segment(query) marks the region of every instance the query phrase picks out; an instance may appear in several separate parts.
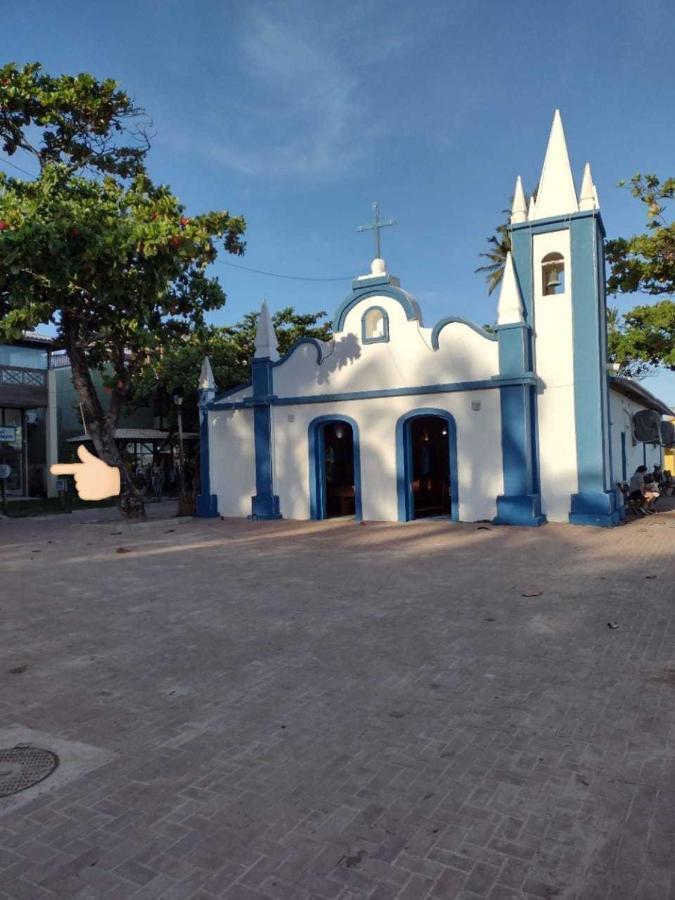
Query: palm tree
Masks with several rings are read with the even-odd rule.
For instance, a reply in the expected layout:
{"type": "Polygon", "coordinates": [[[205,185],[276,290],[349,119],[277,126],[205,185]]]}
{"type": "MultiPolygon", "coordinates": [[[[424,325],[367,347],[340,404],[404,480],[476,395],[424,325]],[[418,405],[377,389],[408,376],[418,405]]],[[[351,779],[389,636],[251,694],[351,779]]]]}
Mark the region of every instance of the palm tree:
{"type": "Polygon", "coordinates": [[[478,255],[488,259],[490,263],[477,267],[474,272],[485,274],[488,286],[488,294],[492,294],[501,282],[507,255],[511,249],[511,238],[508,225],[504,223],[497,227],[496,234],[488,238],[488,242],[491,246],[489,250],[478,255]]]}

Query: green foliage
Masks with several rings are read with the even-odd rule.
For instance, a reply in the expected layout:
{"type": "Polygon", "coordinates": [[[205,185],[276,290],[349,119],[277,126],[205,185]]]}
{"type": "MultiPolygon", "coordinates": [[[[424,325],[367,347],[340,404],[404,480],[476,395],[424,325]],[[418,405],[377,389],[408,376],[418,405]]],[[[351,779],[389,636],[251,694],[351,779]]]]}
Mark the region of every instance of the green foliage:
{"type": "MultiPolygon", "coordinates": [[[[668,222],[666,216],[668,205],[675,197],[675,177],[661,182],[656,176],[637,174],[629,182],[631,194],[646,206],[647,232],[629,237],[607,241],[606,249],[610,272],[607,284],[608,291],[613,294],[640,292],[655,296],[675,293],[675,222],[668,222]]],[[[675,302],[671,299],[664,299],[654,304],[637,306],[625,314],[621,320],[614,310],[608,324],[608,341],[610,360],[620,363],[622,373],[640,376],[662,365],[675,371],[675,302]]]]}
{"type": "Polygon", "coordinates": [[[59,341],[71,352],[75,345],[85,354],[88,367],[102,370],[110,362],[118,378],[128,382],[151,354],[177,334],[186,333],[190,324],[201,324],[205,312],[222,306],[225,298],[218,281],[207,276],[204,269],[216,256],[216,242],[221,240],[230,252],[241,252],[244,220],[221,211],[187,218],[182,206],[166,187],[155,187],[145,175],[138,174],[128,186],[107,176],[101,182],[72,175],[64,179],[60,164],[46,165],[39,179],[28,183],[0,175],[0,335],[11,339],[47,320],[57,325],[59,341]]]}
{"type": "MultiPolygon", "coordinates": [[[[170,398],[177,393],[186,396],[188,401],[182,404],[188,428],[196,427],[196,397],[200,368],[204,356],[209,356],[218,390],[226,390],[250,379],[258,313],[249,313],[235,326],[204,326],[196,328],[186,335],[177,337],[145,367],[142,378],[136,382],[136,398],[138,402],[150,395],[163,398],[165,410],[171,411],[170,398]]],[[[322,322],[326,313],[306,314],[296,313],[291,306],[274,313],[273,320],[281,354],[285,353],[298,339],[306,336],[328,341],[331,337],[330,323],[322,322]]]]}
{"type": "Polygon", "coordinates": [[[651,305],[636,306],[619,319],[616,310],[610,310],[608,317],[608,353],[610,361],[618,363],[622,374],[640,378],[661,365],[675,371],[675,302],[666,299],[651,305]]]}
{"type": "MultiPolygon", "coordinates": [[[[143,168],[148,144],[138,122],[142,113],[113,80],[98,81],[91,75],[50,77],[36,63],[20,69],[11,64],[0,69],[0,140],[6,153],[29,153],[40,168],[38,177],[27,181],[0,174],[0,338],[12,339],[46,321],[56,325],[58,341],[68,352],[85,420],[99,456],[111,465],[121,465],[113,435],[122,404],[135,394],[135,384],[155,357],[180,336],[204,325],[205,312],[221,307],[226,298],[218,281],[206,273],[220,246],[234,255],[244,252],[245,219],[220,210],[190,217],[168,187],[154,185],[143,168]],[[105,414],[90,375],[92,369],[104,372],[112,395],[105,414]]],[[[135,492],[122,467],[122,479],[130,498],[135,492]]]]}
{"type": "Polygon", "coordinates": [[[496,230],[496,234],[488,238],[489,250],[478,255],[488,259],[490,263],[477,267],[474,271],[478,273],[485,273],[488,289],[488,294],[492,294],[501,282],[507,255],[511,248],[511,238],[508,224],[500,224],[496,230]]]}
{"type": "Polygon", "coordinates": [[[647,232],[627,239],[621,238],[607,241],[606,248],[608,262],[611,268],[607,291],[613,294],[620,293],[642,292],[654,295],[675,294],[675,221],[667,222],[665,216],[667,205],[675,196],[675,178],[667,179],[662,183],[653,175],[638,175],[631,178],[631,193],[646,206],[647,232]]]}
{"type": "Polygon", "coordinates": [[[149,145],[145,127],[149,122],[146,115],[112,79],[99,81],[89,74],[51,76],[44,73],[39,62],[19,67],[12,63],[0,67],[0,139],[4,152],[11,157],[20,149],[33,156],[41,167],[60,162],[69,172],[89,168],[98,172],[128,177],[140,171],[149,145]]]}

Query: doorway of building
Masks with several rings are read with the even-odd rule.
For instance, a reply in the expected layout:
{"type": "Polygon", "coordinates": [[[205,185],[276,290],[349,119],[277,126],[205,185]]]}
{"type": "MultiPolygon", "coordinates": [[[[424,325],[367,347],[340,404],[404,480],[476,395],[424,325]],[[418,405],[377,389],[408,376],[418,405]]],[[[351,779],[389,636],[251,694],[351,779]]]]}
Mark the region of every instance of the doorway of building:
{"type": "Polygon", "coordinates": [[[414,519],[433,517],[450,516],[452,511],[451,493],[449,424],[446,418],[430,415],[421,415],[408,420],[408,438],[409,460],[408,471],[410,490],[409,518],[414,519]]]}
{"type": "Polygon", "coordinates": [[[348,422],[341,420],[325,422],[321,428],[321,458],[323,497],[322,518],[330,518],[355,515],[355,503],[356,499],[354,461],[354,442],[352,426],[348,422]]]}

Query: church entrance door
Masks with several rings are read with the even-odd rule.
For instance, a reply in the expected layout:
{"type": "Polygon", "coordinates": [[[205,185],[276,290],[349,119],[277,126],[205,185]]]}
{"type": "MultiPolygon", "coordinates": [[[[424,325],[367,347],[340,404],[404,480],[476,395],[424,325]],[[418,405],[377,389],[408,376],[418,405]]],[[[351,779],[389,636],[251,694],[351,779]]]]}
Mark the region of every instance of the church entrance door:
{"type": "Polygon", "coordinates": [[[439,416],[428,416],[424,415],[410,419],[408,425],[409,457],[410,461],[409,474],[411,485],[412,502],[411,507],[411,518],[450,516],[451,512],[450,459],[450,448],[448,420],[439,416]]]}
{"type": "Polygon", "coordinates": [[[354,441],[352,426],[348,422],[340,420],[334,420],[325,423],[321,428],[321,448],[323,500],[321,518],[328,518],[355,515],[355,486],[354,441]]]}

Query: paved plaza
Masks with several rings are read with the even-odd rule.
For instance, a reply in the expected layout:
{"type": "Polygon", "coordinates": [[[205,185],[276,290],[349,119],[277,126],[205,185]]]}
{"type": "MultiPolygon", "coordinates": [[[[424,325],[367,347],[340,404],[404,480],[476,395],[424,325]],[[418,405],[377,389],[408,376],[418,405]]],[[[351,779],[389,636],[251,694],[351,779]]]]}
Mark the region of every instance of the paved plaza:
{"type": "Polygon", "coordinates": [[[0,748],[27,741],[58,753],[62,766],[42,784],[0,802],[0,899],[5,900],[236,898],[240,900],[376,900],[562,898],[585,900],[674,900],[675,890],[675,510],[613,530],[550,525],[538,530],[428,521],[405,525],[166,519],[135,526],[58,516],[38,520],[0,521],[0,591],[2,606],[0,748]]]}

